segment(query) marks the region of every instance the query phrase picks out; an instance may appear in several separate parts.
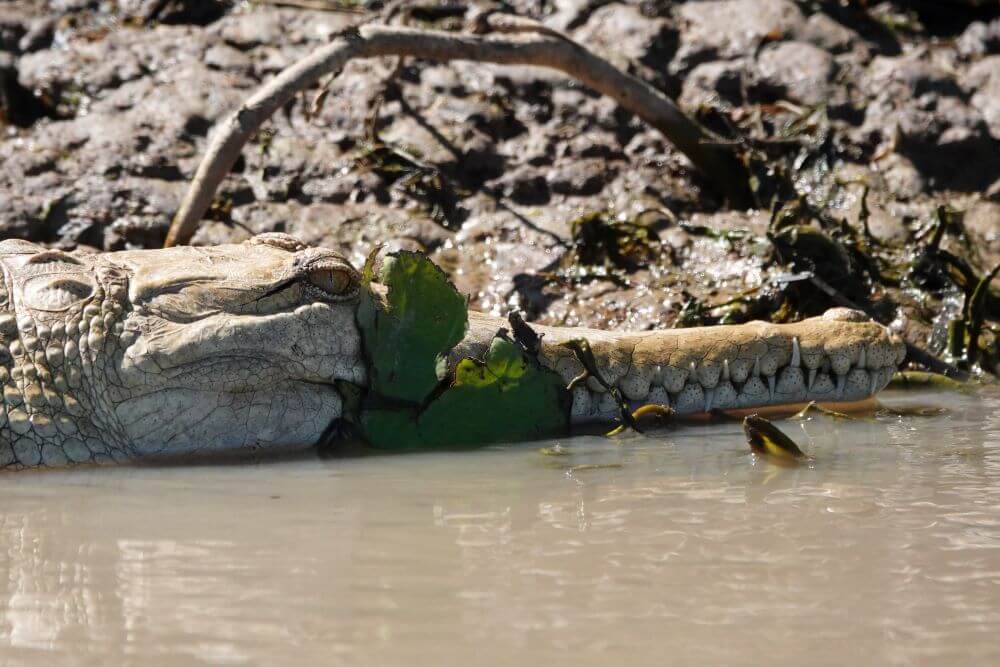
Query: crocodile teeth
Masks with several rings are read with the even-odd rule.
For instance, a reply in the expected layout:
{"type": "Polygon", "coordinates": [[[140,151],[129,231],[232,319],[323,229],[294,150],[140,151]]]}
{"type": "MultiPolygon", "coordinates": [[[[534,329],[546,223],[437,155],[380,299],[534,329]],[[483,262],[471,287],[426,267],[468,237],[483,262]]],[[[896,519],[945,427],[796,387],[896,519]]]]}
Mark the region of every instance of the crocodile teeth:
{"type": "Polygon", "coordinates": [[[721,380],[726,382],[730,382],[730,371],[728,359],[723,359],[723,365],[721,375],[721,380]]]}
{"type": "Polygon", "coordinates": [[[776,385],[776,379],[774,375],[768,375],[767,379],[769,394],[769,399],[772,403],[774,400],[776,385]]]}
{"type": "Polygon", "coordinates": [[[836,383],[835,394],[838,399],[842,398],[843,396],[846,385],[846,374],[838,374],[836,377],[836,383]]]}
{"type": "Polygon", "coordinates": [[[759,377],[760,373],[760,358],[758,354],[755,359],[753,368],[751,372],[751,376],[755,377],[759,377]]]}
{"type": "Polygon", "coordinates": [[[813,368],[808,371],[807,387],[807,391],[812,391],[813,386],[817,375],[817,369],[813,368]]]}
{"type": "Polygon", "coordinates": [[[799,367],[801,364],[801,355],[799,341],[797,337],[793,337],[792,342],[792,354],[790,364],[790,366],[795,367],[799,367]]]}
{"type": "Polygon", "coordinates": [[[870,377],[870,384],[869,395],[875,395],[880,376],[879,372],[874,370],[869,373],[870,377]]]}
{"type": "Polygon", "coordinates": [[[705,406],[704,411],[707,413],[711,411],[715,396],[716,390],[714,387],[709,389],[705,390],[705,406]]]}
{"type": "Polygon", "coordinates": [[[867,361],[866,356],[866,348],[862,347],[859,355],[859,359],[857,365],[858,369],[865,369],[867,361]]]}

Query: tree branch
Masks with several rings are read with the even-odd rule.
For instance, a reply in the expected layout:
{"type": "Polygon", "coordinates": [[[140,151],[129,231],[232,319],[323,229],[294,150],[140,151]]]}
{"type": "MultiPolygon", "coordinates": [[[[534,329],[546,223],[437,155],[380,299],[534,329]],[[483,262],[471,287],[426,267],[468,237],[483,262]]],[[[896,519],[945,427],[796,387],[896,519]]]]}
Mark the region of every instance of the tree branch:
{"type": "MultiPolygon", "coordinates": [[[[559,70],[595,90],[612,98],[624,108],[636,114],[662,133],[738,207],[749,201],[748,181],[745,169],[729,148],[710,144],[718,138],[682,113],[670,99],[652,86],[620,70],[570,39],[546,31],[521,29],[510,34],[470,35],[379,25],[365,25],[342,35],[286,69],[264,85],[214,131],[205,155],[169,229],[165,245],[187,244],[210,205],[218,187],[237,160],[243,147],[270,116],[285,105],[297,93],[312,86],[324,75],[340,71],[351,59],[390,56],[407,56],[442,62],[464,60],[513,65],[535,65],[559,70]]],[[[498,32],[510,32],[512,27],[496,24],[498,32]]]]}

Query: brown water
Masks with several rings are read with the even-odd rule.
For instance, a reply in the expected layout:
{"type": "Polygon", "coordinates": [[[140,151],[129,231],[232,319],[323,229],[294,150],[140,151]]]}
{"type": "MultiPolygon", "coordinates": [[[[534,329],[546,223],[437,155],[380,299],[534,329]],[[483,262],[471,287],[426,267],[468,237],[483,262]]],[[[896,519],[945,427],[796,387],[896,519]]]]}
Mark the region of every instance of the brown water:
{"type": "Polygon", "coordinates": [[[210,466],[117,468],[3,476],[0,509],[0,663],[5,664],[335,664],[356,665],[891,664],[1000,664],[1000,395],[888,395],[887,405],[942,404],[950,413],[935,417],[885,417],[849,422],[819,416],[806,423],[781,424],[816,460],[808,467],[777,468],[751,458],[737,423],[685,428],[621,441],[585,438],[563,441],[569,456],[543,456],[537,443],[472,452],[210,466]]]}

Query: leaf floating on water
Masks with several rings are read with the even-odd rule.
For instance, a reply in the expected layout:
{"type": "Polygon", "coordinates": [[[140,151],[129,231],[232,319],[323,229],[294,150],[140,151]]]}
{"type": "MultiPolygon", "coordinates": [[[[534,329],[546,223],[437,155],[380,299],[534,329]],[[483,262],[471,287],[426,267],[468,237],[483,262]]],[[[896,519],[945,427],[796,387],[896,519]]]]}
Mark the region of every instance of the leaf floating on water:
{"type": "MultiPolygon", "coordinates": [[[[630,414],[632,422],[636,424],[641,420],[647,417],[652,417],[656,419],[661,423],[668,423],[674,415],[674,410],[667,405],[649,403],[641,406],[630,414]]],[[[627,429],[627,424],[622,424],[606,434],[606,437],[612,437],[622,433],[627,429]]]]}
{"type": "Polygon", "coordinates": [[[754,454],[766,457],[774,462],[786,464],[797,464],[808,458],[792,440],[769,421],[755,414],[746,417],[743,422],[744,431],[749,445],[754,454]]]}
{"type": "Polygon", "coordinates": [[[958,391],[969,391],[971,385],[953,379],[941,374],[921,371],[902,371],[894,374],[888,386],[892,389],[936,389],[958,391]]]}

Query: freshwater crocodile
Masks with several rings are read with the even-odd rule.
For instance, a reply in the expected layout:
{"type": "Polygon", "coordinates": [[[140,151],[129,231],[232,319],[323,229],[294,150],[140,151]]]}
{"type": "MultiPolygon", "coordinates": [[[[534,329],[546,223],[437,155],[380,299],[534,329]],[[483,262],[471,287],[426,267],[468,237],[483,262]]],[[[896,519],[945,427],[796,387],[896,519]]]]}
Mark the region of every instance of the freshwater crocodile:
{"type": "MultiPolygon", "coordinates": [[[[97,253],[68,253],[13,239],[0,242],[4,279],[0,288],[0,377],[5,392],[0,424],[0,467],[12,468],[120,461],[195,453],[258,449],[272,451],[311,447],[326,437],[348,408],[341,395],[342,382],[364,387],[368,370],[355,315],[362,281],[358,271],[336,251],[308,246],[285,234],[263,234],[241,244],[97,253]]],[[[536,327],[542,337],[538,360],[570,383],[584,368],[570,350],[558,344],[580,336],[590,341],[602,379],[632,402],[669,404],[679,413],[822,400],[859,400],[884,388],[905,353],[903,343],[856,311],[834,309],[819,317],[784,325],[753,322],[741,325],[619,334],[587,329],[536,327]]],[[[593,377],[573,388],[572,422],[611,420],[620,409],[604,386],[593,377]]],[[[504,321],[472,312],[466,338],[451,356],[480,352],[504,321]]]]}

